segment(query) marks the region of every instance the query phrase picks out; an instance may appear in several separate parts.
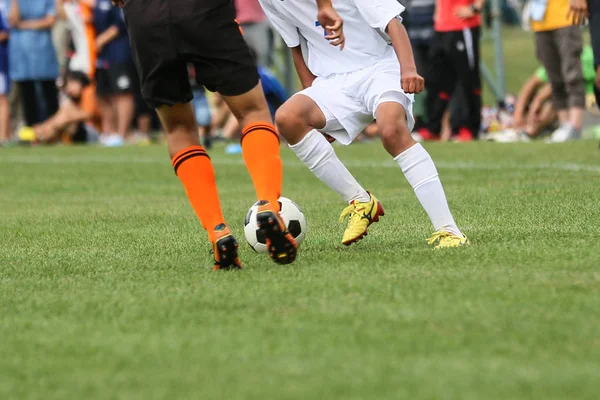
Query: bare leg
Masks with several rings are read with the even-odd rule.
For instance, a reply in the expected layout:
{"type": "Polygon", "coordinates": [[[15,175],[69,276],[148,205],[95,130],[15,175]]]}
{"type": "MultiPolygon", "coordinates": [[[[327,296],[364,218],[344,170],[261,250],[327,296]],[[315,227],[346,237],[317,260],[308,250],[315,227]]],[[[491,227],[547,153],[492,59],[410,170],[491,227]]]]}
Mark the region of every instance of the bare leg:
{"type": "Polygon", "coordinates": [[[137,127],[140,132],[146,135],[149,135],[151,131],[152,121],[152,116],[148,114],[143,114],[138,117],[137,122],[137,127]]]}
{"type": "Polygon", "coordinates": [[[7,96],[0,95],[0,144],[6,142],[10,140],[10,106],[9,101],[7,96]]]}
{"type": "Polygon", "coordinates": [[[583,118],[584,110],[583,108],[574,107],[569,110],[569,117],[568,119],[570,123],[574,128],[578,130],[582,129],[583,118]]]}
{"type": "Polygon", "coordinates": [[[235,136],[239,134],[240,129],[240,125],[236,117],[232,114],[230,114],[222,130],[224,138],[230,140],[234,138],[235,136]]]}
{"type": "Polygon", "coordinates": [[[111,98],[105,97],[100,97],[99,102],[102,118],[101,128],[103,134],[112,134],[117,132],[116,119],[116,114],[112,103],[111,98]]]}
{"type": "Polygon", "coordinates": [[[379,129],[382,142],[385,148],[393,158],[416,144],[409,131],[406,122],[406,114],[404,109],[401,104],[394,102],[387,102],[380,105],[377,110],[377,124],[379,129]]]}
{"type": "Polygon", "coordinates": [[[440,141],[445,142],[449,141],[452,135],[451,118],[450,111],[446,110],[443,115],[442,120],[442,126],[440,134],[440,141]]]}
{"type": "Polygon", "coordinates": [[[117,124],[117,133],[124,139],[127,135],[131,127],[135,111],[134,98],[133,94],[127,93],[115,95],[113,99],[116,110],[117,124]]]}

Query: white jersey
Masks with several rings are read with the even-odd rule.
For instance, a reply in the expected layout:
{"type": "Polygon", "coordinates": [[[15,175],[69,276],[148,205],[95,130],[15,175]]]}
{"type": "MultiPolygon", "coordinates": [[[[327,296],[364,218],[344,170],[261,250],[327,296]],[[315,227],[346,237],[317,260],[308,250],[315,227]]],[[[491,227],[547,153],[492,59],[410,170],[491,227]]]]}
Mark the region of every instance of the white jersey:
{"type": "Polygon", "coordinates": [[[285,41],[288,47],[293,48],[302,45],[304,58],[310,71],[316,76],[325,77],[333,74],[353,72],[373,65],[383,58],[396,57],[393,49],[389,44],[389,38],[385,32],[387,25],[395,18],[401,19],[400,14],[406,9],[396,0],[332,0],[333,7],[344,20],[345,47],[342,51],[337,47],[331,45],[325,38],[324,30],[316,19],[318,8],[315,0],[259,0],[264,11],[269,20],[285,41]]]}

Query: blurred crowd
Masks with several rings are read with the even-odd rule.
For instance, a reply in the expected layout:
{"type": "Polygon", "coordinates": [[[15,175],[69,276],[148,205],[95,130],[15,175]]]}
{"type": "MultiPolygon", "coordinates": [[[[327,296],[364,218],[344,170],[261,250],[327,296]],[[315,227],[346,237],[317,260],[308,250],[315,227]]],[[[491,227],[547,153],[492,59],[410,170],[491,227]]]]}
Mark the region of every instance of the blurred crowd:
{"type": "MultiPolygon", "coordinates": [[[[50,143],[101,143],[107,146],[117,146],[127,143],[148,143],[152,132],[159,130],[156,114],[142,99],[139,82],[134,66],[122,11],[108,0],[0,0],[0,143],[21,142],[50,143]]],[[[257,0],[236,0],[237,17],[256,58],[266,98],[273,113],[288,97],[287,92],[275,74],[268,68],[274,39],[257,0]]],[[[195,81],[195,71],[190,66],[189,74],[194,93],[194,103],[200,133],[209,147],[213,140],[235,138],[239,133],[238,123],[218,94],[208,95],[195,81]]]]}
{"type": "MultiPolygon", "coordinates": [[[[100,143],[107,146],[149,142],[152,132],[160,130],[156,114],[143,102],[132,58],[122,12],[108,0],[0,0],[0,144],[19,142],[52,143],[100,143]]],[[[493,108],[482,108],[479,46],[482,24],[489,24],[489,5],[483,0],[408,0],[400,2],[407,8],[403,18],[412,42],[418,71],[426,79],[426,91],[416,97],[414,111],[417,122],[415,136],[422,140],[467,141],[485,137],[500,141],[527,141],[547,133],[553,142],[580,138],[586,97],[592,97],[596,86],[596,72],[593,48],[583,46],[581,29],[568,13],[572,5],[569,0],[530,0],[523,19],[535,33],[537,56],[541,63],[517,96],[509,96],[493,108]]],[[[266,19],[257,0],[234,0],[238,20],[257,61],[266,97],[273,113],[289,96],[290,88],[285,88],[269,66],[273,64],[274,45],[277,40],[266,19]]],[[[214,140],[232,140],[239,134],[239,125],[218,94],[206,94],[204,88],[194,83],[195,70],[189,68],[199,132],[208,148],[214,140]]],[[[503,0],[502,7],[505,23],[520,23],[521,8],[503,0]]],[[[377,127],[373,125],[366,129],[362,138],[377,136],[377,127]]]]}

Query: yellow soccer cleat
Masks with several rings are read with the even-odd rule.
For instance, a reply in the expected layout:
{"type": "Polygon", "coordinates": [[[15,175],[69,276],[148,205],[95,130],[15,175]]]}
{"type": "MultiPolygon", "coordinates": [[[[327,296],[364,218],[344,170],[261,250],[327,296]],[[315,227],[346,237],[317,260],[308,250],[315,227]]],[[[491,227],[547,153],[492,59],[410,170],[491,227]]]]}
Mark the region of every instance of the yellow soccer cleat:
{"type": "Polygon", "coordinates": [[[382,205],[370,192],[370,202],[362,203],[355,200],[347,207],[342,212],[339,221],[343,222],[345,218],[349,216],[348,224],[343,235],[342,244],[347,246],[360,240],[367,235],[368,227],[373,223],[379,221],[379,217],[384,215],[384,210],[382,205]]]}
{"type": "Polygon", "coordinates": [[[433,245],[435,249],[452,248],[466,246],[468,246],[472,244],[466,236],[459,236],[443,230],[439,230],[432,235],[427,241],[429,245],[433,245]]]}

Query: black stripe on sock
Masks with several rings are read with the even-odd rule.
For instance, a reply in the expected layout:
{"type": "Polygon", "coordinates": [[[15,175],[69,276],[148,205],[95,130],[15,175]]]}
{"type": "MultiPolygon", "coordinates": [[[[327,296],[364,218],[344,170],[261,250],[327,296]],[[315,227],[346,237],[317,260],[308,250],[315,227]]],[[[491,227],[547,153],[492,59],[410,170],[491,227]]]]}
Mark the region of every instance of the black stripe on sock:
{"type": "Polygon", "coordinates": [[[240,143],[242,143],[243,139],[249,134],[254,131],[261,130],[266,130],[274,134],[278,141],[278,144],[280,141],[279,136],[275,130],[274,129],[274,128],[268,125],[257,125],[250,128],[244,132],[243,133],[240,140],[240,143]]]}
{"type": "Polygon", "coordinates": [[[194,157],[206,157],[210,159],[210,158],[206,152],[198,150],[194,152],[185,156],[179,157],[178,161],[174,164],[174,169],[176,176],[179,166],[187,160],[194,157]]]}
{"type": "Polygon", "coordinates": [[[176,158],[172,159],[172,164],[174,165],[179,160],[183,157],[194,152],[204,152],[205,150],[201,147],[197,147],[183,152],[183,153],[177,156],[176,158]]]}

